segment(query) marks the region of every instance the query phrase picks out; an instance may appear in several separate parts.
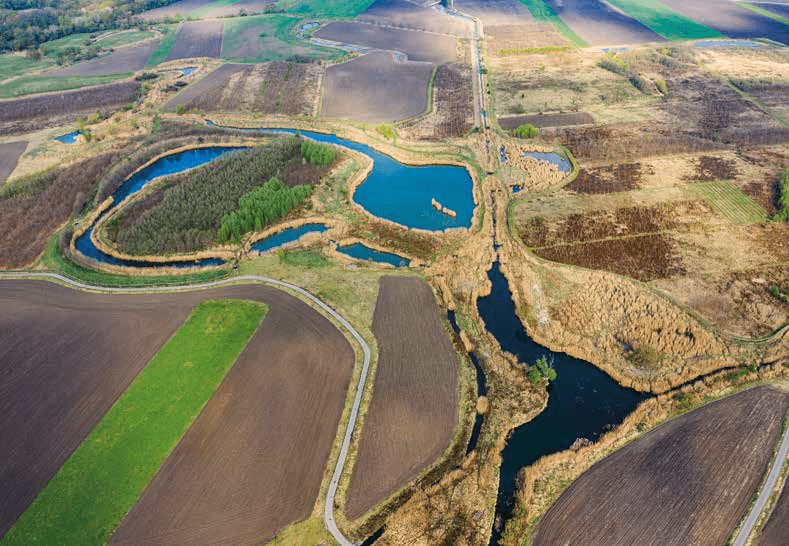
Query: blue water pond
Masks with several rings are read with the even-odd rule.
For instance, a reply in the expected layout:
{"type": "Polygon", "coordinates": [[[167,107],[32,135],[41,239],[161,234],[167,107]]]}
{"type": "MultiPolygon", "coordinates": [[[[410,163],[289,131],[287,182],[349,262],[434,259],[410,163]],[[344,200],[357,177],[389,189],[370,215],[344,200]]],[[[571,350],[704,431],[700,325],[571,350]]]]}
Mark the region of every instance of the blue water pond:
{"type": "Polygon", "coordinates": [[[60,136],[54,137],[54,139],[68,144],[72,144],[76,142],[76,138],[81,134],[81,131],[77,130],[68,133],[60,136]]]}
{"type": "Polygon", "coordinates": [[[572,165],[569,160],[554,152],[524,152],[523,155],[540,161],[544,161],[556,165],[561,172],[570,172],[572,169],[572,165]]]}
{"type": "Polygon", "coordinates": [[[251,250],[260,252],[262,253],[281,246],[288,243],[296,241],[305,234],[315,232],[320,233],[324,232],[329,228],[325,224],[315,223],[311,223],[293,228],[289,228],[257,242],[252,245],[251,250]]]}
{"type": "Polygon", "coordinates": [[[338,246],[337,251],[360,260],[391,264],[396,267],[408,267],[410,264],[410,260],[398,255],[391,253],[374,250],[360,243],[357,243],[343,247],[338,246]]]}
{"type": "Polygon", "coordinates": [[[698,47],[765,47],[765,45],[757,42],[738,40],[712,40],[708,41],[700,41],[693,44],[698,47]]]}

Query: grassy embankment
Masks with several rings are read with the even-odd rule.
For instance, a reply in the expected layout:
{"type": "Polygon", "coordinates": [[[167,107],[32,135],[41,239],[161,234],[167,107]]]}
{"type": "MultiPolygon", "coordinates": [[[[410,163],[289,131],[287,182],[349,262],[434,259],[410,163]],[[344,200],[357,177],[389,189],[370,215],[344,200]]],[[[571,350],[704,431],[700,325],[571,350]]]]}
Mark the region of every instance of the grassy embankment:
{"type": "Polygon", "coordinates": [[[692,20],[672,10],[667,6],[656,0],[610,0],[613,5],[619,8],[651,30],[669,40],[678,41],[707,38],[720,38],[725,37],[720,32],[692,20]]]}
{"type": "Polygon", "coordinates": [[[131,509],[161,465],[183,436],[253,335],[267,311],[266,305],[251,302],[224,300],[203,302],[128,388],[2,540],[1,544],[104,544],[127,512],[131,509]]]}
{"type": "Polygon", "coordinates": [[[147,67],[154,67],[161,63],[165,60],[173,46],[177,29],[177,25],[168,25],[161,28],[163,36],[158,48],[152,54],[147,63],[147,67]]]}
{"type": "Polygon", "coordinates": [[[537,22],[548,22],[553,24],[562,35],[575,45],[583,47],[588,45],[584,40],[570,29],[556,14],[552,9],[541,0],[520,0],[527,8],[537,22]]]}

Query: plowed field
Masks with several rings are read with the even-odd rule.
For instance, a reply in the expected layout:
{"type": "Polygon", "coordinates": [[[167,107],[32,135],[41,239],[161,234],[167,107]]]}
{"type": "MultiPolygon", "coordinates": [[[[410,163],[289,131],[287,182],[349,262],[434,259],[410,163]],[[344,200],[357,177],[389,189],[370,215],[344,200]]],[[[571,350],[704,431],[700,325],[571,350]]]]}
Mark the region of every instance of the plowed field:
{"type": "Polygon", "coordinates": [[[345,512],[352,520],[359,517],[405,485],[440,456],[450,443],[458,420],[459,389],[458,364],[454,348],[439,317],[439,310],[429,285],[420,279],[382,276],[373,319],[373,331],[379,347],[379,361],[374,381],[372,400],[365,418],[358,452],[351,480],[345,512]]]}
{"type": "Polygon", "coordinates": [[[37,281],[0,282],[0,307],[11,312],[0,315],[0,408],[0,487],[4,492],[0,517],[0,534],[7,530],[128,385],[200,301],[227,297],[263,301],[270,306],[270,313],[209,402],[121,526],[114,540],[167,543],[266,542],[285,524],[306,517],[312,509],[341,413],[353,365],[353,352],[343,336],[327,320],[304,303],[276,289],[263,286],[226,287],[191,293],[144,295],[95,295],[37,281]]]}
{"type": "Polygon", "coordinates": [[[597,0],[546,0],[546,4],[576,33],[591,45],[609,45],[663,41],[662,37],[650,30],[639,22],[613,7],[608,2],[597,0]]]}
{"type": "Polygon", "coordinates": [[[754,12],[727,0],[663,0],[663,3],[675,11],[718,31],[731,38],[749,38],[764,37],[789,45],[789,32],[786,25],[774,19],[754,12]]]}
{"type": "Polygon", "coordinates": [[[666,423],[597,463],[570,486],[537,524],[532,539],[533,544],[631,545],[636,544],[718,545],[725,544],[746,511],[769,464],[789,403],[789,395],[769,387],[757,387],[709,404],[666,423]]]}
{"type": "Polygon", "coordinates": [[[151,40],[142,44],[119,48],[109,55],[55,70],[47,74],[54,77],[73,76],[87,76],[113,74],[120,74],[137,71],[145,68],[149,58],[159,45],[159,40],[151,40]]]}
{"type": "Polygon", "coordinates": [[[358,21],[418,30],[422,30],[467,37],[469,32],[468,25],[461,20],[445,16],[430,8],[418,5],[408,0],[378,0],[356,18],[358,21]]]}
{"type": "Polygon", "coordinates": [[[777,504],[769,518],[753,543],[759,546],[770,546],[783,543],[789,535],[789,488],[785,483],[777,504]]]}
{"type": "Polygon", "coordinates": [[[15,142],[8,142],[0,144],[0,187],[14,170],[17,164],[19,158],[26,149],[28,143],[25,141],[19,141],[15,142]]]}
{"type": "Polygon", "coordinates": [[[166,59],[168,61],[177,59],[188,58],[206,57],[219,58],[221,54],[224,24],[222,20],[208,20],[204,21],[190,21],[181,24],[176,34],[174,43],[166,59]]]}

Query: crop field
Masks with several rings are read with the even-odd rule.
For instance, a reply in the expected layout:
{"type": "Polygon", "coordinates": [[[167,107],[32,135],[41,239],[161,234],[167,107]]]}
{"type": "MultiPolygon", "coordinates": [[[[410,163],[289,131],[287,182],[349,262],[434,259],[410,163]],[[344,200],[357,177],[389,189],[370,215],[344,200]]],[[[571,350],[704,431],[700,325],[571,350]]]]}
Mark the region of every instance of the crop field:
{"type": "Polygon", "coordinates": [[[179,0],[168,5],[143,12],[139,15],[146,21],[153,21],[180,16],[186,16],[206,18],[228,17],[238,15],[242,9],[249,14],[264,11],[268,5],[275,4],[277,0],[239,0],[231,2],[224,0],[179,0]]]}
{"type": "Polygon", "coordinates": [[[70,66],[48,71],[47,75],[53,77],[82,76],[92,76],[135,72],[146,67],[149,59],[160,43],[158,40],[151,40],[142,44],[123,47],[106,56],[93,59],[70,66]]]}
{"type": "Polygon", "coordinates": [[[97,110],[115,107],[132,102],[140,86],[140,82],[130,81],[120,82],[81,89],[47,94],[15,99],[0,100],[0,134],[7,135],[60,125],[79,116],[96,112],[97,110]]]}
{"type": "Polygon", "coordinates": [[[0,285],[3,308],[16,310],[0,319],[4,323],[0,337],[7,337],[0,360],[7,369],[1,387],[6,409],[0,435],[3,439],[3,466],[3,490],[8,492],[2,513],[3,531],[17,518],[137,375],[201,300],[232,298],[265,302],[271,308],[260,329],[121,525],[113,540],[153,540],[215,542],[222,539],[234,542],[267,541],[285,524],[306,517],[312,510],[342,410],[353,364],[353,352],[345,339],[329,321],[302,302],[274,288],[262,286],[227,287],[192,293],[112,296],[83,293],[49,283],[16,280],[0,285]],[[63,425],[52,429],[52,421],[63,425]]]}
{"type": "Polygon", "coordinates": [[[789,488],[785,483],[782,491],[772,513],[763,527],[756,536],[756,538],[753,543],[758,546],[769,546],[775,544],[780,544],[789,534],[789,488]]]}
{"type": "Polygon", "coordinates": [[[309,63],[273,62],[262,64],[251,65],[243,64],[225,64],[198,82],[193,84],[177,95],[166,104],[165,109],[173,111],[180,105],[184,105],[186,110],[197,109],[208,112],[243,111],[300,116],[312,116],[316,105],[321,72],[321,66],[309,63]]]}
{"type": "Polygon", "coordinates": [[[300,58],[329,59],[345,54],[341,50],[319,46],[297,38],[294,31],[300,19],[281,15],[267,15],[263,16],[228,19],[225,24],[222,57],[229,60],[242,61],[242,60],[259,62],[300,58]]]}
{"type": "Polygon", "coordinates": [[[423,112],[427,109],[428,87],[433,71],[433,65],[424,62],[398,61],[395,54],[384,52],[373,52],[348,62],[331,66],[326,71],[324,78],[324,89],[320,115],[325,118],[341,118],[369,122],[383,122],[404,119],[423,112]]]}
{"type": "Polygon", "coordinates": [[[454,348],[439,316],[439,310],[430,286],[419,278],[381,277],[373,320],[373,331],[379,347],[379,361],[374,381],[372,399],[365,419],[357,456],[349,488],[345,512],[349,518],[356,519],[405,485],[440,456],[449,445],[458,420],[459,390],[458,363],[454,348]]]}
{"type": "Polygon", "coordinates": [[[723,36],[719,32],[703,24],[694,16],[680,10],[673,11],[674,6],[667,2],[660,2],[656,0],[612,0],[611,4],[653,31],[669,40],[688,40],[723,36]]]}
{"type": "Polygon", "coordinates": [[[434,10],[406,0],[376,0],[369,8],[356,17],[356,21],[381,25],[434,32],[442,34],[450,34],[458,36],[467,37],[469,33],[469,29],[467,25],[455,18],[450,18],[438,13],[434,10]]]}
{"type": "Polygon", "coordinates": [[[516,24],[501,24],[484,28],[489,51],[498,55],[502,55],[538,51],[544,48],[569,49],[573,47],[566,37],[557,31],[555,26],[549,23],[541,22],[531,22],[516,24]]]}
{"type": "Polygon", "coordinates": [[[20,157],[27,147],[28,143],[25,141],[18,141],[14,142],[6,142],[0,144],[0,187],[11,174],[14,170],[20,157]]]}
{"type": "Polygon", "coordinates": [[[480,18],[485,28],[486,32],[489,26],[515,24],[535,21],[525,4],[517,0],[455,0],[455,7],[459,10],[470,15],[480,18]]]}
{"type": "Polygon", "coordinates": [[[455,37],[451,36],[404,29],[386,27],[360,22],[333,22],[322,28],[316,33],[316,37],[341,43],[357,45],[369,48],[405,53],[410,61],[418,61],[431,62],[437,64],[454,61],[457,56],[457,41],[455,37]]]}
{"type": "Polygon", "coordinates": [[[717,212],[736,224],[747,224],[767,221],[767,212],[741,191],[731,182],[723,181],[721,182],[704,182],[691,185],[692,191],[698,192],[717,212]]]}
{"type": "Polygon", "coordinates": [[[756,387],[708,404],[665,423],[597,463],[571,484],[536,525],[530,544],[716,544],[725,544],[747,510],[769,464],[789,403],[786,393],[770,387],[756,387]]]}
{"type": "Polygon", "coordinates": [[[589,1],[581,0],[545,0],[545,2],[556,14],[566,24],[589,45],[611,45],[662,41],[662,37],[634,19],[615,9],[609,3],[598,0],[589,1]]]}
{"type": "MultiPolygon", "coordinates": [[[[789,45],[789,35],[786,25],[769,17],[765,16],[726,0],[662,0],[664,4],[678,13],[688,17],[731,38],[755,38],[759,37],[768,38],[789,45]]],[[[624,3],[624,0],[616,0],[613,4],[624,3]]]]}
{"type": "Polygon", "coordinates": [[[219,58],[222,50],[224,21],[220,20],[207,20],[205,21],[191,21],[182,23],[177,30],[174,43],[167,56],[168,61],[177,59],[205,57],[219,58]]]}
{"type": "Polygon", "coordinates": [[[778,3],[768,2],[749,2],[749,4],[783,17],[789,18],[789,4],[778,3]]]}

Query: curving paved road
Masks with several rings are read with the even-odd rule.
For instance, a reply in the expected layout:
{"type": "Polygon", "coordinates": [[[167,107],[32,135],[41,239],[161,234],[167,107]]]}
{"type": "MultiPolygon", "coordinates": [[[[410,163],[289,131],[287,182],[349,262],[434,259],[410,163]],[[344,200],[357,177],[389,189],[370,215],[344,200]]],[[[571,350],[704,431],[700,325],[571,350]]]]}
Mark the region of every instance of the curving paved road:
{"type": "Polygon", "coordinates": [[[747,540],[751,534],[756,523],[763,511],[776,484],[781,472],[784,463],[789,455],[789,426],[783,434],[780,446],[767,479],[760,491],[756,501],[753,505],[740,531],[732,543],[732,546],[744,546],[747,540]]]}
{"type": "Polygon", "coordinates": [[[162,292],[186,289],[200,289],[214,287],[241,281],[261,282],[289,289],[298,293],[306,298],[339,322],[356,340],[362,347],[364,357],[363,364],[350,416],[339,455],[326,497],[324,509],[324,524],[341,546],[352,546],[351,542],[341,533],[336,524],[334,516],[334,502],[339,481],[344,469],[369,370],[370,348],[361,336],[345,318],[308,291],[296,285],[276,279],[254,275],[247,275],[197,284],[118,288],[93,285],[73,280],[59,274],[42,272],[38,273],[0,273],[0,279],[22,279],[41,278],[57,280],[73,287],[109,293],[162,292]]]}

